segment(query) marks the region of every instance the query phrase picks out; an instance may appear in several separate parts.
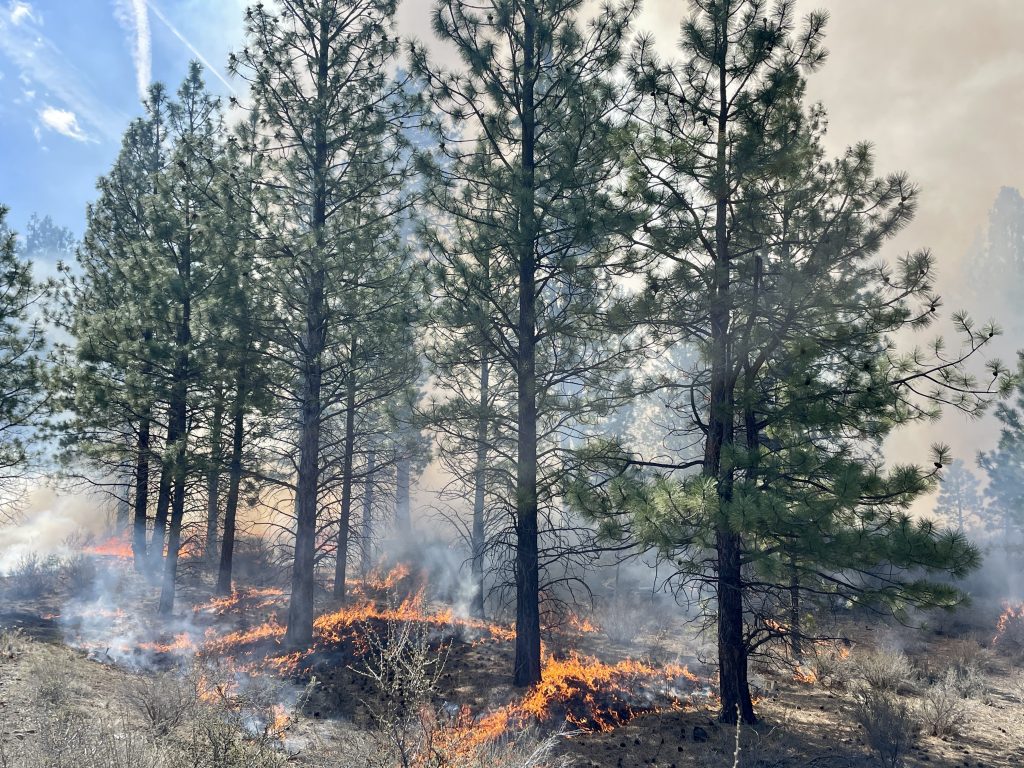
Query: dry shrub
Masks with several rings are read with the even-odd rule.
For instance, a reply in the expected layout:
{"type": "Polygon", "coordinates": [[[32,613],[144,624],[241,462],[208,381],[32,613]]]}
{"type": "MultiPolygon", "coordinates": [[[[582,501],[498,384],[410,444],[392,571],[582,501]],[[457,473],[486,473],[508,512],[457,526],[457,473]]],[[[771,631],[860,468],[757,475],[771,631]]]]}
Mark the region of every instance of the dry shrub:
{"type": "Polygon", "coordinates": [[[904,763],[904,756],[911,747],[918,727],[917,719],[910,704],[890,691],[871,687],[863,690],[858,695],[854,710],[855,719],[864,729],[867,742],[885,768],[900,768],[904,763]]]}
{"type": "Polygon", "coordinates": [[[8,740],[6,732],[0,735],[0,765],[4,768],[116,768],[162,768],[166,765],[152,744],[121,722],[110,721],[101,716],[89,716],[63,708],[58,708],[41,718],[30,737],[16,741],[8,740]]]}
{"type": "Polygon", "coordinates": [[[855,675],[876,691],[898,691],[910,687],[914,672],[913,666],[907,655],[901,651],[877,649],[862,652],[855,655],[852,662],[855,675]]]}
{"type": "Polygon", "coordinates": [[[58,564],[59,579],[65,584],[72,595],[82,595],[91,591],[95,583],[98,574],[95,558],[79,553],[63,559],[58,564]]]}
{"type": "Polygon", "coordinates": [[[29,553],[21,556],[7,577],[7,587],[10,595],[17,598],[28,599],[33,599],[55,592],[58,586],[59,579],[60,561],[57,557],[42,558],[37,553],[29,553]]]}
{"type": "Polygon", "coordinates": [[[830,687],[843,688],[847,686],[854,672],[849,651],[831,643],[815,643],[812,647],[812,654],[807,660],[815,676],[822,684],[830,687]]]}
{"type": "Polygon", "coordinates": [[[1017,700],[1020,704],[1024,704],[1024,670],[1019,670],[1011,675],[1010,682],[1010,692],[1012,697],[1017,700]]]}
{"type": "Polygon", "coordinates": [[[924,693],[920,713],[923,725],[933,736],[955,735],[967,721],[968,715],[956,670],[951,668],[943,679],[928,688],[924,693]]]}
{"type": "Polygon", "coordinates": [[[173,729],[184,722],[188,716],[195,716],[198,703],[196,687],[188,681],[174,674],[168,672],[155,674],[144,673],[132,676],[125,681],[122,693],[125,700],[141,717],[151,731],[158,736],[165,736],[173,729]]]}
{"type": "Polygon", "coordinates": [[[75,691],[75,681],[70,666],[66,660],[56,658],[48,654],[39,654],[31,659],[28,666],[28,674],[33,683],[33,692],[38,703],[45,707],[58,707],[67,703],[75,691]]]}
{"type": "Polygon", "coordinates": [[[13,661],[23,654],[25,650],[27,641],[20,628],[6,628],[0,631],[0,661],[13,661]]]}
{"type": "Polygon", "coordinates": [[[634,641],[646,626],[647,618],[644,610],[640,605],[636,595],[631,595],[625,592],[617,592],[606,605],[598,620],[600,626],[608,638],[614,642],[622,644],[628,644],[634,641]]]}
{"type": "Polygon", "coordinates": [[[413,622],[389,621],[379,630],[368,626],[365,638],[367,651],[357,671],[373,681],[378,694],[377,700],[365,702],[375,721],[375,729],[364,737],[347,744],[347,754],[336,756],[339,764],[369,768],[399,768],[412,765],[434,768],[557,768],[571,764],[567,760],[554,756],[559,734],[543,737],[527,729],[511,729],[498,740],[476,743],[473,721],[466,710],[438,700],[438,687],[447,657],[447,649],[433,642],[428,630],[413,622]]]}

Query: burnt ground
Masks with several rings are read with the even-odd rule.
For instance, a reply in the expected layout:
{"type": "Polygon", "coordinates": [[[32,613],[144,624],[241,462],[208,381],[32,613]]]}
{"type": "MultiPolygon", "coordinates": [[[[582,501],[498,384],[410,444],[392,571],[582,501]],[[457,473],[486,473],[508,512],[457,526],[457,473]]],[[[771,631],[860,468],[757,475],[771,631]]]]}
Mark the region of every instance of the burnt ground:
{"type": "MultiPolygon", "coordinates": [[[[1021,654],[992,646],[992,632],[998,608],[992,607],[941,619],[924,628],[908,629],[894,624],[854,622],[851,616],[841,627],[857,651],[897,646],[905,651],[922,677],[936,674],[966,654],[975,660],[984,680],[984,692],[966,701],[967,719],[955,735],[939,737],[919,732],[906,759],[907,768],[1008,768],[1024,765],[1024,688],[1017,680],[1024,667],[1021,654]]],[[[760,724],[740,729],[740,766],[835,768],[876,765],[853,714],[854,701],[849,685],[796,682],[790,669],[764,666],[754,669],[760,724]]],[[[697,691],[681,711],[665,698],[656,708],[606,732],[568,732],[559,749],[585,768],[710,768],[733,766],[737,729],[716,723],[713,701],[697,691]]],[[[5,724],[5,739],[27,738],[17,724],[33,722],[24,712],[33,706],[31,690],[41,669],[60,670],[83,709],[111,709],[128,670],[64,644],[59,619],[55,619],[62,597],[7,599],[0,614],[0,629],[18,628],[31,649],[21,658],[0,658],[0,718],[5,724]]],[[[287,728],[295,744],[305,744],[314,731],[320,741],[371,726],[366,704],[375,693],[365,677],[352,670],[352,651],[341,649],[315,658],[293,681],[302,684],[313,673],[321,685],[287,728]]],[[[507,682],[513,652],[509,641],[441,638],[451,647],[439,686],[442,701],[467,707],[475,714],[483,714],[514,699],[517,693],[507,682]]],[[[649,627],[627,642],[614,642],[601,632],[562,634],[548,642],[555,650],[573,647],[610,663],[632,656],[687,661],[698,675],[709,674],[687,653],[699,645],[684,622],[669,626],[649,627]]],[[[182,590],[181,613],[188,616],[190,602],[202,602],[208,593],[198,582],[182,590]]],[[[911,705],[920,706],[924,681],[899,692],[911,705]]],[[[300,748],[291,760],[297,766],[314,764],[300,748]]]]}

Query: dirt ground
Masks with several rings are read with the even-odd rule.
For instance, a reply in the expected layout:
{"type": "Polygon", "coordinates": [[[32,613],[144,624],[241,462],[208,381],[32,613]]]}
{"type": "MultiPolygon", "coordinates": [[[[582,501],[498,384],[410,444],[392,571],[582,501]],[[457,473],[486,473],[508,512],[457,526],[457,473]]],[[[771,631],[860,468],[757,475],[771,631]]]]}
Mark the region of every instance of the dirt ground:
{"type": "MultiPolygon", "coordinates": [[[[739,738],[739,766],[754,768],[798,767],[833,768],[878,765],[853,714],[854,698],[848,685],[798,682],[790,669],[757,664],[753,671],[760,724],[738,729],[716,723],[713,699],[695,694],[683,710],[668,704],[605,732],[566,732],[558,750],[583,768],[724,768],[735,765],[739,738]]],[[[847,620],[841,628],[859,654],[875,648],[901,648],[913,664],[918,681],[899,691],[899,697],[919,708],[926,681],[966,656],[981,675],[977,694],[965,700],[966,720],[953,735],[933,736],[923,730],[917,734],[904,762],[908,768],[1013,768],[1024,765],[1024,683],[1020,657],[991,646],[995,607],[909,629],[893,624],[847,620]]],[[[21,649],[0,654],[0,725],[5,743],[31,738],[40,718],[38,692],[41,677],[54,677],[48,683],[63,686],[73,706],[83,712],[111,711],[124,706],[119,696],[132,672],[65,644],[58,619],[60,596],[34,600],[7,600],[0,614],[0,630],[19,630],[21,649]]],[[[288,761],[298,766],[309,764],[310,744],[344,738],[370,725],[366,710],[356,704],[366,697],[366,680],[341,666],[329,674],[320,666],[322,696],[292,714],[281,741],[294,753],[288,761]]],[[[511,644],[505,641],[452,646],[440,686],[444,697],[480,715],[518,695],[506,681],[511,662],[511,644]]],[[[692,656],[682,653],[686,628],[663,624],[624,643],[613,641],[600,631],[563,636],[555,645],[574,646],[609,663],[637,654],[687,662],[699,676],[711,673],[692,656]]]]}

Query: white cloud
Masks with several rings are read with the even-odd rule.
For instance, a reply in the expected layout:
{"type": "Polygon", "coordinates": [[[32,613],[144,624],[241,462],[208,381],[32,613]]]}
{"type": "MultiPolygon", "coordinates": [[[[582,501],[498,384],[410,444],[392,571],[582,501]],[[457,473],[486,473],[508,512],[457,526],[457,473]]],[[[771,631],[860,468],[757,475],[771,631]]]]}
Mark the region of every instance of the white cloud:
{"type": "Polygon", "coordinates": [[[21,0],[14,0],[9,5],[8,9],[10,21],[14,24],[18,25],[27,20],[32,20],[36,19],[32,6],[28,3],[21,0]]]}
{"type": "Polygon", "coordinates": [[[78,124],[78,119],[74,112],[50,106],[46,106],[39,113],[39,118],[46,127],[76,141],[87,141],[88,137],[78,124]]]}
{"type": "Polygon", "coordinates": [[[151,34],[146,0],[115,0],[115,15],[118,21],[131,35],[132,56],[135,70],[137,88],[140,98],[145,99],[151,81],[152,57],[151,34]]]}

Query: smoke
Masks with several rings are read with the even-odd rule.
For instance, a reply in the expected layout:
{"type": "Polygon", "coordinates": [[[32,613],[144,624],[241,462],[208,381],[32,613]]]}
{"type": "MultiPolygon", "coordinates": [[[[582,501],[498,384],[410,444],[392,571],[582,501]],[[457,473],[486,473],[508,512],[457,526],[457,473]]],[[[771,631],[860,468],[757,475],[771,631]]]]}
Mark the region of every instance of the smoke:
{"type": "Polygon", "coordinates": [[[46,486],[33,489],[25,499],[25,511],[0,530],[0,573],[7,574],[25,555],[34,554],[44,557],[51,556],[68,556],[78,551],[77,543],[90,536],[103,535],[109,526],[109,515],[95,499],[78,495],[62,495],[46,486]]]}

